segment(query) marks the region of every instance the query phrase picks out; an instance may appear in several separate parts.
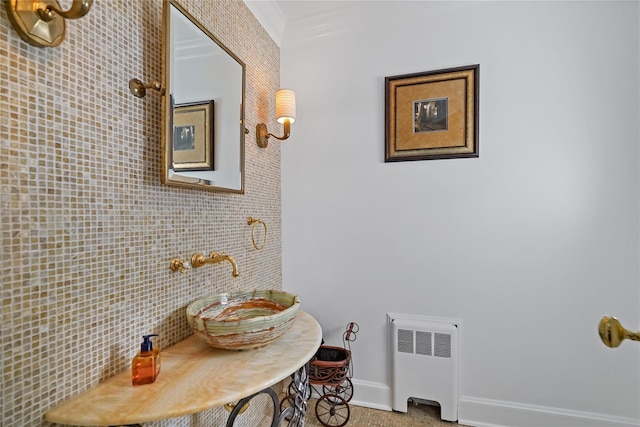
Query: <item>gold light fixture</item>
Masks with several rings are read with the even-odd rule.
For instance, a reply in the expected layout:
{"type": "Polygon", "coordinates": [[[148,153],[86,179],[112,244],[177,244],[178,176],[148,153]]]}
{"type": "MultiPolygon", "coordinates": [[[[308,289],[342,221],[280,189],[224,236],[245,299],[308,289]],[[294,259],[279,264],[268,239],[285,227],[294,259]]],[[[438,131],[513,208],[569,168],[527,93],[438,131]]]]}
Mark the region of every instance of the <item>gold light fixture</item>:
{"type": "Polygon", "coordinates": [[[65,19],[76,19],[88,14],[94,0],[74,0],[69,10],[63,12],[57,0],[4,0],[6,10],[10,21],[22,39],[33,46],[42,47],[54,47],[59,45],[64,39],[66,33],[65,24],[65,19]]]}
{"type": "Polygon", "coordinates": [[[290,135],[290,125],[296,121],[296,108],[295,91],[288,89],[281,89],[276,92],[276,121],[284,125],[284,135],[279,137],[268,132],[265,123],[259,123],[256,128],[256,141],[258,146],[265,149],[268,145],[268,140],[271,136],[279,140],[286,140],[290,135]]]}

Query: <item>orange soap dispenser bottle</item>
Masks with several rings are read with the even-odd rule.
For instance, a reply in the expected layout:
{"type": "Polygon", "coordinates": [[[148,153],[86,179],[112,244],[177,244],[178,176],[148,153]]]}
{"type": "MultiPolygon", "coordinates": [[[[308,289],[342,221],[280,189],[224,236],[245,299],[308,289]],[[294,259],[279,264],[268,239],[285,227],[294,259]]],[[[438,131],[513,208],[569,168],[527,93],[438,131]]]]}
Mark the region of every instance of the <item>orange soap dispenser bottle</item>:
{"type": "Polygon", "coordinates": [[[159,336],[156,334],[144,335],[140,350],[132,360],[132,369],[131,373],[132,377],[132,384],[135,386],[153,383],[156,379],[160,370],[160,355],[159,351],[153,349],[153,344],[150,337],[159,336]]]}

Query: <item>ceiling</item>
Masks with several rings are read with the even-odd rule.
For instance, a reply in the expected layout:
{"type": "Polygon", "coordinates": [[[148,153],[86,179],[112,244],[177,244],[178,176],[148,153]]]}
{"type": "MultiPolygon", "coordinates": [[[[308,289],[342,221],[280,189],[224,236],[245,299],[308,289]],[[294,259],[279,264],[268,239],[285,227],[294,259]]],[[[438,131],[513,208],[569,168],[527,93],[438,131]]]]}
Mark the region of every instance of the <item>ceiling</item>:
{"type": "Polygon", "coordinates": [[[277,44],[281,46],[284,32],[287,24],[299,19],[311,17],[319,17],[320,20],[326,19],[330,19],[336,10],[352,5],[355,1],[343,0],[243,0],[261,24],[277,44]]]}
{"type": "Polygon", "coordinates": [[[321,14],[342,7],[346,6],[349,2],[336,0],[337,1],[307,0],[275,0],[274,2],[278,7],[285,17],[287,21],[294,20],[300,18],[321,14]]]}

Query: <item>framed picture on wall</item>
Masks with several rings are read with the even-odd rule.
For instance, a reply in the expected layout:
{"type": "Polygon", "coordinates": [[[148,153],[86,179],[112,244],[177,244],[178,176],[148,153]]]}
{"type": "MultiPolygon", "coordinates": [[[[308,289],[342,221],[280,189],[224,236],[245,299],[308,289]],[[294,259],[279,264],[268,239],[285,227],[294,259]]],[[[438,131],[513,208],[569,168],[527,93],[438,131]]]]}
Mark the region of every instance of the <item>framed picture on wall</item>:
{"type": "Polygon", "coordinates": [[[385,79],[385,162],[475,157],[479,157],[478,134],[479,75],[479,64],[462,67],[387,77],[385,79]]]}
{"type": "Polygon", "coordinates": [[[213,122],[214,100],[203,102],[178,105],[173,108],[173,131],[172,154],[172,166],[174,170],[181,171],[213,170],[213,158],[214,126],[213,122]]]}

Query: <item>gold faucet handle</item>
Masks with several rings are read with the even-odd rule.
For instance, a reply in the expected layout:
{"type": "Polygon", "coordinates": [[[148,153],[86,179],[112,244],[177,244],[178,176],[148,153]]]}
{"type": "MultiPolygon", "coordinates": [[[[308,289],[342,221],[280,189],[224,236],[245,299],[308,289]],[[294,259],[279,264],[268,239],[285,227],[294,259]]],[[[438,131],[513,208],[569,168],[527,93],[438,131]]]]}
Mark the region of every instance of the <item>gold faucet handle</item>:
{"type": "Polygon", "coordinates": [[[207,260],[207,259],[204,255],[196,253],[192,255],[191,260],[191,265],[195,268],[201,267],[202,266],[206,264],[207,260]]]}
{"type": "Polygon", "coordinates": [[[187,270],[191,268],[191,263],[188,261],[183,261],[177,258],[176,258],[171,261],[170,269],[175,272],[178,271],[181,273],[184,273],[186,269],[187,270]]]}

